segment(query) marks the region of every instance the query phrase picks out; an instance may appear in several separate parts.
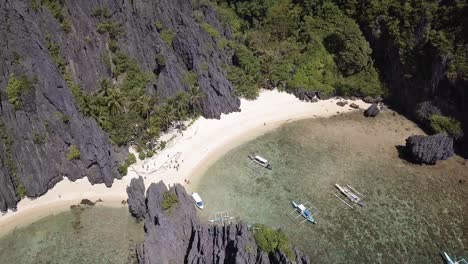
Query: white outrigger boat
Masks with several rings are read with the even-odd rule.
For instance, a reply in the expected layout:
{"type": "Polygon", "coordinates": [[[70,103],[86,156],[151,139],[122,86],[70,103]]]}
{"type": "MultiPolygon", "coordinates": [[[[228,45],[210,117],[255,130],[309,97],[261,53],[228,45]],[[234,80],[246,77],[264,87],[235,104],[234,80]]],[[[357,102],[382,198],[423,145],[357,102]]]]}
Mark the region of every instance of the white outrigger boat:
{"type": "Polygon", "coordinates": [[[195,201],[195,205],[200,209],[203,209],[204,205],[202,200],[198,193],[194,192],[196,193],[192,193],[192,197],[195,201]]]}
{"type": "Polygon", "coordinates": [[[267,169],[272,170],[272,167],[270,162],[266,159],[258,155],[252,154],[251,154],[247,156],[255,163],[267,169]]]}
{"type": "Polygon", "coordinates": [[[443,256],[446,263],[449,264],[468,264],[468,263],[465,259],[457,260],[459,261],[453,260],[451,259],[449,255],[445,252],[443,252],[443,256]]]}
{"type": "Polygon", "coordinates": [[[353,203],[353,205],[350,204],[340,197],[337,194],[333,193],[335,196],[349,207],[354,209],[354,204],[359,204],[357,205],[364,206],[365,206],[365,201],[364,203],[363,198],[366,196],[362,194],[357,191],[350,186],[349,185],[345,186],[341,186],[335,183],[335,187],[345,196],[353,203]]]}

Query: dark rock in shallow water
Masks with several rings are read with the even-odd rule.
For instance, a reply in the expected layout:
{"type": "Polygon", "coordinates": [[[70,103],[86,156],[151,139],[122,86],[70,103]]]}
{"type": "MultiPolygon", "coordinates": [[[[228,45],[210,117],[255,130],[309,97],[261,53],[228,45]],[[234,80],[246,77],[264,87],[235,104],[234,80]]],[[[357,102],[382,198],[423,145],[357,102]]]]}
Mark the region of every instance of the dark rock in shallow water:
{"type": "Polygon", "coordinates": [[[444,134],[437,134],[430,136],[412,136],[406,139],[406,148],[411,160],[417,163],[434,164],[439,160],[445,160],[454,155],[453,142],[452,138],[444,134]]]}
{"type": "Polygon", "coordinates": [[[339,106],[343,107],[349,103],[346,101],[338,101],[336,104],[339,106]]]}
{"type": "Polygon", "coordinates": [[[369,108],[364,111],[364,115],[367,117],[374,117],[378,115],[380,111],[378,108],[377,104],[372,104],[369,108]]]}
{"type": "Polygon", "coordinates": [[[130,185],[126,189],[128,197],[128,203],[129,211],[131,215],[139,219],[143,218],[146,213],[145,194],[145,187],[143,178],[140,176],[139,178],[135,178],[131,180],[130,185]]]}
{"type": "Polygon", "coordinates": [[[352,103],[351,102],[350,107],[354,109],[359,109],[360,108],[359,105],[356,104],[356,103],[352,103]]]}
{"type": "MultiPolygon", "coordinates": [[[[197,218],[193,199],[180,184],[167,189],[161,181],[158,184],[150,184],[146,196],[145,241],[137,246],[137,252],[139,264],[175,263],[210,263],[219,264],[223,263],[282,264],[293,263],[281,251],[273,254],[267,254],[259,250],[249,229],[245,223],[218,225],[202,224],[197,218]],[[179,201],[166,211],[162,209],[163,195],[166,192],[176,193],[179,201]]],[[[304,264],[310,263],[308,257],[295,250],[296,259],[297,263],[304,264]]]]}

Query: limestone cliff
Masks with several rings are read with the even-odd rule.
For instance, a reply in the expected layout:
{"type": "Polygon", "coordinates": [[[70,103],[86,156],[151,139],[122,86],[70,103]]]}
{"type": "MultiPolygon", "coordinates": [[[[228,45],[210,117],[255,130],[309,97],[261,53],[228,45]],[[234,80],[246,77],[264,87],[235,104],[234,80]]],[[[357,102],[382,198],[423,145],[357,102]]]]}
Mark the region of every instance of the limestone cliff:
{"type": "MultiPolygon", "coordinates": [[[[449,75],[449,68],[453,61],[453,54],[442,54],[427,38],[424,32],[428,32],[432,29],[428,19],[423,17],[420,22],[411,29],[414,34],[409,42],[414,41],[413,60],[405,65],[399,49],[398,41],[394,39],[389,31],[390,26],[383,16],[376,16],[372,25],[366,24],[362,25],[365,34],[373,50],[373,56],[389,89],[390,101],[396,110],[419,123],[423,128],[427,128],[428,120],[424,118],[418,112],[426,110],[428,104],[436,111],[429,114],[441,114],[454,117],[461,122],[464,133],[468,134],[468,95],[467,91],[468,79],[462,73],[449,75]]],[[[457,139],[458,153],[468,157],[468,136],[457,139]]]]}
{"type": "MultiPolygon", "coordinates": [[[[295,259],[292,260],[279,250],[268,253],[261,251],[257,245],[253,236],[247,225],[243,223],[220,225],[205,224],[198,220],[193,200],[179,184],[169,189],[160,181],[158,184],[151,184],[146,192],[145,239],[137,248],[137,255],[139,264],[188,263],[217,263],[287,264],[291,263],[304,264],[310,263],[309,258],[297,250],[291,253],[295,259]],[[164,195],[168,193],[174,194],[178,201],[169,208],[164,208],[165,200],[164,195]]],[[[129,188],[129,205],[134,205],[138,203],[133,200],[133,192],[140,193],[140,188],[129,188]]]]}
{"type": "Polygon", "coordinates": [[[240,100],[233,95],[233,87],[226,78],[222,65],[226,60],[226,56],[218,51],[216,41],[193,18],[194,8],[205,14],[204,21],[223,34],[229,34],[229,30],[223,28],[217,18],[216,12],[208,6],[193,6],[192,1],[146,0],[120,1],[116,0],[65,1],[33,1],[8,0],[0,2],[0,120],[0,211],[15,208],[20,196],[38,197],[65,177],[74,180],[87,176],[91,183],[104,183],[108,186],[112,185],[114,178],[119,177],[117,170],[118,164],[127,154],[126,148],[117,149],[110,144],[108,136],[93,118],[83,116],[71,91],[70,83],[76,83],[88,94],[96,90],[99,82],[112,74],[106,64],[106,55],[110,50],[109,36],[98,33],[96,17],[91,15],[100,7],[105,7],[111,19],[122,25],[123,36],[118,38],[117,44],[124,53],[135,59],[142,69],[159,75],[146,88],[149,94],[157,94],[164,99],[188,88],[183,77],[189,70],[197,75],[199,85],[205,95],[201,104],[203,114],[210,118],[218,118],[220,114],[239,110],[240,100]],[[7,86],[12,76],[25,81],[28,85],[27,89],[7,90],[7,86]],[[165,41],[162,36],[164,31],[175,34],[171,42],[165,41]],[[164,57],[164,66],[156,59],[156,55],[164,57]],[[47,6],[46,2],[58,3],[58,6],[47,6]],[[66,67],[68,76],[63,72],[66,67]]]}

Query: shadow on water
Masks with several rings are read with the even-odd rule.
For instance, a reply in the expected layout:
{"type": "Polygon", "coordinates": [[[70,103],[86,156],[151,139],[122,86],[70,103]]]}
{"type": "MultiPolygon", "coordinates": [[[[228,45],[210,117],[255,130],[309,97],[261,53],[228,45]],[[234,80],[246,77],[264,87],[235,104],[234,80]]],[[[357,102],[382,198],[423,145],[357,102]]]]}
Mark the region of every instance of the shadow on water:
{"type": "Polygon", "coordinates": [[[399,158],[406,157],[399,147],[408,135],[422,133],[412,123],[397,115],[383,114],[374,119],[365,119],[356,113],[328,119],[306,120],[289,124],[237,148],[225,155],[207,171],[194,190],[200,193],[206,205],[200,216],[207,219],[216,212],[228,210],[231,214],[251,223],[264,223],[284,230],[292,242],[308,254],[315,261],[323,263],[442,263],[439,252],[446,251],[456,255],[467,255],[468,205],[467,168],[458,156],[434,166],[414,165],[399,158]],[[367,195],[366,199],[367,207],[350,209],[333,195],[335,183],[348,184],[367,195]],[[313,203],[320,211],[316,218],[317,225],[305,223],[299,226],[286,215],[292,210],[291,200],[313,203]],[[246,157],[250,152],[258,152],[273,163],[273,170],[265,174],[258,174],[245,167],[246,157]]]}
{"type": "Polygon", "coordinates": [[[412,162],[412,158],[409,151],[408,150],[404,145],[399,145],[395,146],[396,149],[398,154],[398,158],[406,161],[411,163],[412,162]]]}

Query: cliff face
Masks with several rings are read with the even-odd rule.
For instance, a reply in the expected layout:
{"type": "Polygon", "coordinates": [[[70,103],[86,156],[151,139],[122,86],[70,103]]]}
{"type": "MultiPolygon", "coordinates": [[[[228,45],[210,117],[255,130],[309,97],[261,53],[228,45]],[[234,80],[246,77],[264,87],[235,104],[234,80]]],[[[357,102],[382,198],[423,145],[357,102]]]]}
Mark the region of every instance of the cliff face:
{"type": "MultiPolygon", "coordinates": [[[[177,263],[237,263],[268,264],[272,263],[281,264],[287,264],[291,263],[304,264],[310,263],[308,257],[295,250],[294,254],[297,258],[292,261],[280,251],[268,254],[259,250],[251,232],[245,224],[228,224],[220,226],[210,225],[202,223],[197,219],[196,210],[193,199],[188,195],[182,186],[177,185],[168,190],[163,182],[156,184],[151,184],[146,192],[145,241],[137,247],[138,262],[142,264],[177,263]],[[163,196],[166,192],[174,193],[178,198],[178,202],[169,209],[165,210],[162,208],[163,196]]],[[[132,200],[132,189],[129,193],[129,205],[134,204],[132,200]]],[[[137,187],[134,192],[140,192],[137,187]]]]}
{"type": "Polygon", "coordinates": [[[74,83],[79,84],[85,93],[96,91],[99,81],[110,77],[111,73],[106,65],[106,55],[109,51],[109,37],[97,32],[97,20],[92,15],[99,6],[107,8],[112,20],[121,23],[124,33],[117,43],[123,52],[136,60],[144,71],[157,72],[159,76],[148,85],[147,92],[165,98],[190,88],[183,79],[188,70],[198,75],[198,82],[205,95],[201,105],[204,116],[217,119],[221,114],[238,110],[241,101],[233,95],[232,88],[221,66],[226,59],[224,54],[218,52],[216,41],[193,20],[193,9],[197,8],[206,15],[204,20],[223,34],[230,34],[218,23],[216,12],[207,6],[192,6],[192,1],[146,0],[124,1],[111,0],[73,1],[54,1],[63,2],[59,9],[59,15],[40,1],[11,1],[0,1],[0,89],[1,93],[0,110],[1,115],[0,174],[0,211],[15,207],[20,195],[36,197],[44,193],[65,177],[74,180],[87,176],[91,183],[104,183],[109,187],[117,176],[118,161],[127,155],[126,149],[117,149],[110,144],[109,139],[94,119],[82,115],[78,110],[77,103],[56,58],[62,57],[74,83]],[[15,107],[6,88],[11,76],[26,76],[32,83],[31,87],[18,94],[22,107],[15,107]],[[171,45],[162,39],[163,30],[169,30],[176,33],[171,45]],[[165,59],[165,67],[158,66],[155,54],[161,54],[165,59]],[[75,146],[79,151],[79,158],[66,156],[75,146]],[[51,50],[51,43],[58,44],[56,52],[51,50]],[[70,24],[64,26],[64,20],[70,24]]]}
{"type": "MultiPolygon", "coordinates": [[[[382,17],[377,17],[375,22],[376,28],[363,30],[373,50],[374,58],[389,89],[391,102],[401,113],[418,122],[423,126],[427,126],[427,120],[423,120],[416,114],[422,103],[433,105],[439,113],[454,117],[461,122],[464,134],[468,136],[468,95],[467,91],[468,83],[467,79],[460,75],[453,77],[448,76],[448,69],[451,62],[451,55],[440,54],[420,33],[430,30],[430,25],[426,23],[421,23],[414,28],[414,41],[416,46],[413,61],[405,66],[399,52],[398,46],[389,34],[386,22],[382,17]]],[[[458,140],[459,154],[468,156],[468,143],[467,136],[458,140]]]]}

